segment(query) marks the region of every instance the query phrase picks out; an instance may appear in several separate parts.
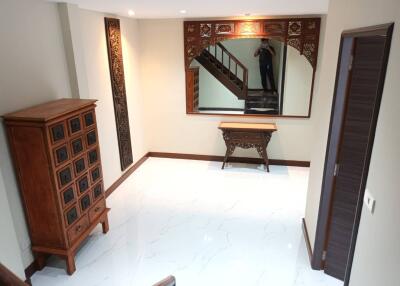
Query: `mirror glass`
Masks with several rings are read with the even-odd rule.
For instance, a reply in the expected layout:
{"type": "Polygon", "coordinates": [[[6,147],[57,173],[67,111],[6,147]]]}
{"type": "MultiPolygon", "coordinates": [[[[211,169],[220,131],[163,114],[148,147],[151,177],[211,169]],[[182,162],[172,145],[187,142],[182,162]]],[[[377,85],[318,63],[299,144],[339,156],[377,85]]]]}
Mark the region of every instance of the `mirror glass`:
{"type": "Polygon", "coordinates": [[[192,82],[193,93],[193,101],[194,111],[200,113],[249,114],[261,114],[277,116],[308,116],[314,73],[311,65],[306,58],[294,48],[279,41],[271,39],[246,38],[227,40],[207,48],[202,51],[201,55],[197,57],[190,63],[188,83],[192,82]]]}

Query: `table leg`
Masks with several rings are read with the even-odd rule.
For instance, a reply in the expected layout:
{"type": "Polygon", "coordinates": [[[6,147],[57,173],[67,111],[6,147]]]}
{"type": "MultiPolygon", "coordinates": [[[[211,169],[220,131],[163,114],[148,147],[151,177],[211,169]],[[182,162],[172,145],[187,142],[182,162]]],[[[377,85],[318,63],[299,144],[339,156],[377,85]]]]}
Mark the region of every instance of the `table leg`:
{"type": "Polygon", "coordinates": [[[269,161],[266,149],[266,146],[261,145],[257,145],[259,146],[256,146],[257,151],[262,159],[264,160],[264,163],[268,173],[269,171],[269,161]]]}
{"type": "Polygon", "coordinates": [[[269,159],[267,154],[266,147],[264,147],[263,150],[263,159],[264,159],[267,170],[267,172],[270,172],[269,167],[269,159]]]}
{"type": "Polygon", "coordinates": [[[231,144],[227,144],[227,148],[223,163],[222,168],[223,170],[224,168],[226,163],[228,159],[228,157],[232,155],[236,147],[235,146],[231,144]]]}

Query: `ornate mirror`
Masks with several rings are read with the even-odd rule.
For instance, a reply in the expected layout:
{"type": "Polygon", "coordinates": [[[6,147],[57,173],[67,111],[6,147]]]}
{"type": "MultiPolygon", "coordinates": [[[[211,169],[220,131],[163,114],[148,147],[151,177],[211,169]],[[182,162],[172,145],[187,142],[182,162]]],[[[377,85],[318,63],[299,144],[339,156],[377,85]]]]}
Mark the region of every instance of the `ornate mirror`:
{"type": "Polygon", "coordinates": [[[189,21],[184,23],[185,41],[186,97],[186,110],[188,114],[221,114],[245,116],[302,117],[306,118],[310,116],[315,71],[318,53],[320,18],[286,18],[284,19],[267,19],[247,21],[240,20],[208,21],[189,21]]]}

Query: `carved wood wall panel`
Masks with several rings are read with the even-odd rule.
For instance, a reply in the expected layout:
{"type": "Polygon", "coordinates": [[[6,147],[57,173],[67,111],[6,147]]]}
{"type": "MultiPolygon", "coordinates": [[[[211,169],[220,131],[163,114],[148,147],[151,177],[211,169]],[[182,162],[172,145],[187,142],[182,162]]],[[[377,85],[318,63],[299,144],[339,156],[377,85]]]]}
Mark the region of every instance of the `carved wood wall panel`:
{"type": "Polygon", "coordinates": [[[185,68],[188,69],[192,60],[201,53],[203,49],[210,45],[214,45],[219,42],[229,39],[246,38],[261,38],[265,37],[280,41],[295,48],[303,55],[304,55],[315,70],[317,61],[321,18],[282,18],[278,19],[237,20],[206,21],[208,20],[196,21],[184,21],[185,68]]]}
{"type": "Polygon", "coordinates": [[[120,19],[110,18],[105,18],[105,25],[110,73],[114,106],[115,117],[116,121],[118,141],[120,157],[121,169],[124,170],[133,163],[133,159],[131,141],[130,131],[126,93],[123,61],[121,39],[120,19]]]}

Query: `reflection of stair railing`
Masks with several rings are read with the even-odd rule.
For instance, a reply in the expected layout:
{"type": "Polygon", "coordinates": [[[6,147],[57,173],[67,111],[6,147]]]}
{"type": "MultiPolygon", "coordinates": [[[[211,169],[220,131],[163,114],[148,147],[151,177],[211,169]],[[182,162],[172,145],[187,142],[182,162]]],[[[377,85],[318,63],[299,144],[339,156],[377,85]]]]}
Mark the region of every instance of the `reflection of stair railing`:
{"type": "Polygon", "coordinates": [[[247,97],[248,81],[248,69],[232,54],[220,43],[219,43],[214,46],[210,47],[210,46],[202,52],[200,56],[196,57],[196,60],[205,68],[217,79],[226,87],[240,99],[244,99],[247,97]]]}

